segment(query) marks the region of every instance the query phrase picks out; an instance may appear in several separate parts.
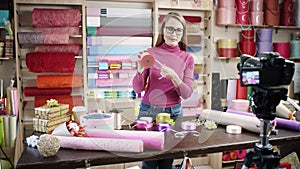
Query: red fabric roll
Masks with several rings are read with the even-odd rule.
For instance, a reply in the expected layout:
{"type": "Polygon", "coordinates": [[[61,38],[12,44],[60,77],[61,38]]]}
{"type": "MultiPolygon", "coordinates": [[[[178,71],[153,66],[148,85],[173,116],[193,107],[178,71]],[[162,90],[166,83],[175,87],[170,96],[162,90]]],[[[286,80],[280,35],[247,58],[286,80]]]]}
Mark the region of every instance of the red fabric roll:
{"type": "Polygon", "coordinates": [[[32,12],[32,26],[35,27],[66,27],[70,26],[70,27],[74,26],[79,26],[81,22],[81,11],[78,9],[48,9],[44,8],[44,9],[39,8],[35,8],[32,12]]]}
{"type": "Polygon", "coordinates": [[[44,72],[68,72],[70,73],[74,71],[75,63],[75,57],[74,53],[61,53],[35,52],[31,52],[26,54],[26,64],[29,70],[29,71],[37,73],[44,72]]]}
{"type": "Polygon", "coordinates": [[[80,44],[64,44],[58,45],[54,44],[50,44],[48,45],[35,45],[35,51],[38,52],[51,52],[68,53],[74,53],[76,55],[81,55],[82,47],[82,45],[80,44]]]}
{"type": "Polygon", "coordinates": [[[240,85],[240,79],[237,79],[236,95],[236,99],[242,99],[246,100],[247,98],[247,87],[243,86],[240,85]]]}
{"type": "Polygon", "coordinates": [[[47,100],[53,99],[57,100],[59,104],[69,104],[69,110],[71,111],[74,106],[81,106],[83,105],[82,96],[67,96],[57,95],[55,96],[38,96],[34,97],[34,107],[39,107],[45,105],[47,102],[47,100]]]}
{"type": "Polygon", "coordinates": [[[72,91],[72,89],[70,88],[45,88],[29,87],[25,87],[24,90],[24,96],[43,96],[60,95],[70,95],[72,91]]]}
{"type": "Polygon", "coordinates": [[[78,87],[82,87],[82,75],[38,75],[37,78],[37,87],[40,88],[67,88],[78,87]]]}
{"type": "Polygon", "coordinates": [[[80,34],[80,30],[79,27],[55,27],[51,28],[35,28],[35,32],[50,33],[68,33],[70,35],[78,35],[80,34]]]}

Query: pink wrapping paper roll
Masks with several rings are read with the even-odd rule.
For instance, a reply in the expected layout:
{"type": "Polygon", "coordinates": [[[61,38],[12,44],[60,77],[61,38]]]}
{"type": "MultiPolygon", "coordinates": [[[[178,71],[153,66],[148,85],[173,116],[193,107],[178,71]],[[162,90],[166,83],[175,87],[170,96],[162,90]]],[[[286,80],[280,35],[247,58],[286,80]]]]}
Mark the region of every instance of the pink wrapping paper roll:
{"type": "Polygon", "coordinates": [[[258,118],[254,117],[250,117],[250,116],[246,118],[245,117],[244,115],[235,114],[224,112],[213,110],[212,110],[207,109],[202,111],[201,116],[202,117],[209,120],[213,120],[217,123],[223,125],[238,125],[242,127],[242,128],[252,132],[259,133],[260,133],[260,121],[258,118]]]}
{"type": "Polygon", "coordinates": [[[74,71],[75,63],[75,55],[72,53],[60,53],[40,52],[30,52],[26,54],[26,64],[29,70],[30,71],[36,73],[46,72],[71,73],[74,71]]]}
{"type": "Polygon", "coordinates": [[[58,138],[60,143],[60,147],[67,148],[77,149],[86,150],[102,150],[106,151],[123,152],[130,152],[139,153],[143,152],[143,142],[140,140],[126,139],[122,139],[102,138],[96,138],[82,137],[62,136],[54,136],[58,138]]]}
{"type": "Polygon", "coordinates": [[[78,35],[80,34],[80,30],[79,27],[56,27],[52,28],[35,28],[35,32],[51,33],[66,33],[70,35],[78,35]]]}
{"type": "Polygon", "coordinates": [[[145,131],[125,130],[116,130],[96,129],[92,129],[86,128],[88,129],[85,129],[87,134],[89,137],[104,138],[123,139],[133,139],[142,140],[144,144],[145,147],[159,150],[163,150],[164,148],[164,132],[152,131],[145,131]]]}
{"type": "Polygon", "coordinates": [[[81,11],[78,9],[58,9],[34,8],[32,12],[32,26],[35,27],[66,27],[70,26],[70,27],[74,26],[79,26],[81,23],[81,11]]]}

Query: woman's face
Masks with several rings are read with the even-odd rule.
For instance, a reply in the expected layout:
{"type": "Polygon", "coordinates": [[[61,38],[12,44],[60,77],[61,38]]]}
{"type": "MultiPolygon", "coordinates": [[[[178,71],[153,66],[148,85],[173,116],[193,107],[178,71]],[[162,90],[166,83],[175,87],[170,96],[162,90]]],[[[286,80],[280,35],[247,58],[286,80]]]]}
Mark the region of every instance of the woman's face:
{"type": "Polygon", "coordinates": [[[178,44],[181,40],[183,35],[184,29],[183,31],[183,26],[180,21],[174,18],[170,18],[167,22],[166,20],[165,26],[163,30],[165,43],[170,46],[174,46],[178,45],[178,44]]]}

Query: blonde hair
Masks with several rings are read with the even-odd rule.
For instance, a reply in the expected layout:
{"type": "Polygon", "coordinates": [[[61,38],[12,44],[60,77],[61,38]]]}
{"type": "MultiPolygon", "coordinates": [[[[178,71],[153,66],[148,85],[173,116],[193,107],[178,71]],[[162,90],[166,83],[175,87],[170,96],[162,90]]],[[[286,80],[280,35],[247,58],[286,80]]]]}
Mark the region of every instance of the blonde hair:
{"type": "Polygon", "coordinates": [[[181,22],[181,23],[183,26],[183,33],[182,38],[178,44],[181,50],[186,51],[187,51],[187,35],[186,26],[186,22],[183,16],[178,13],[174,12],[169,12],[165,17],[162,22],[159,32],[158,38],[156,42],[155,46],[159,46],[165,42],[163,31],[164,27],[165,29],[165,24],[170,18],[174,18],[181,22]]]}

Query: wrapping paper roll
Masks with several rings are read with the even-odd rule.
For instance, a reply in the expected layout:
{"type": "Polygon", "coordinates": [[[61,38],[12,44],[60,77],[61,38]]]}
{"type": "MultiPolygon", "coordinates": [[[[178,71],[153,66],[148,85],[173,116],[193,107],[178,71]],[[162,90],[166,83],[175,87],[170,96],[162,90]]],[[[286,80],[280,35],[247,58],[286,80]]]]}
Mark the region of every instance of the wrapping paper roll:
{"type": "Polygon", "coordinates": [[[18,32],[17,35],[18,36],[18,40],[19,44],[43,44],[44,40],[43,42],[43,36],[41,32],[18,32]]]}
{"type": "Polygon", "coordinates": [[[69,104],[69,110],[71,111],[74,106],[81,106],[83,105],[82,96],[67,96],[57,95],[55,96],[38,96],[34,97],[34,105],[35,107],[39,107],[45,105],[47,102],[47,100],[54,99],[58,101],[59,103],[64,104],[69,104]]]}
{"type": "Polygon", "coordinates": [[[75,63],[75,55],[72,53],[60,53],[40,52],[30,52],[26,54],[26,64],[29,70],[30,71],[35,73],[48,72],[73,73],[72,72],[74,71],[75,63]]]}
{"type": "MultiPolygon", "coordinates": [[[[289,120],[281,118],[276,117],[274,120],[275,120],[276,126],[283,128],[299,131],[300,131],[300,122],[293,120],[289,120]]],[[[229,113],[238,114],[246,116],[255,116],[255,114],[247,112],[237,111],[238,110],[227,109],[228,114],[229,113]]]]}
{"type": "Polygon", "coordinates": [[[82,85],[82,75],[37,75],[37,87],[40,88],[60,88],[77,87],[81,87],[82,85]]]}
{"type": "Polygon", "coordinates": [[[82,45],[80,44],[62,44],[58,45],[54,44],[49,44],[47,45],[35,45],[35,51],[38,52],[49,52],[66,53],[74,53],[76,55],[81,55],[82,47],[82,45]]]}
{"type": "Polygon", "coordinates": [[[24,95],[27,96],[42,96],[59,95],[70,95],[72,91],[72,89],[70,88],[45,88],[29,87],[24,87],[24,95]]]}
{"type": "Polygon", "coordinates": [[[163,150],[164,148],[164,132],[152,131],[148,131],[122,130],[115,130],[95,129],[91,129],[87,128],[89,129],[85,129],[88,136],[91,137],[104,138],[123,139],[133,139],[142,140],[146,148],[150,148],[159,150],[163,150]]]}
{"type": "Polygon", "coordinates": [[[44,33],[42,34],[43,36],[43,44],[68,44],[69,42],[69,34],[67,33],[44,33]]]}
{"type": "Polygon", "coordinates": [[[86,150],[101,150],[119,152],[130,152],[139,153],[143,152],[143,142],[140,140],[126,139],[122,139],[102,138],[98,138],[80,137],[60,136],[54,136],[58,138],[60,143],[60,147],[67,148],[77,149],[86,150]]]}
{"type": "Polygon", "coordinates": [[[55,27],[53,28],[35,28],[35,32],[50,33],[68,33],[70,35],[79,35],[80,33],[79,27],[55,27]]]}
{"type": "Polygon", "coordinates": [[[78,9],[45,9],[47,8],[42,9],[34,8],[32,12],[32,26],[35,27],[58,27],[79,26],[81,23],[81,11],[78,9]]]}
{"type": "Polygon", "coordinates": [[[252,132],[259,133],[260,131],[260,121],[258,118],[249,116],[250,117],[245,118],[245,116],[243,115],[224,112],[213,110],[212,110],[207,109],[202,111],[201,116],[202,117],[209,120],[213,120],[217,122],[216,123],[223,125],[237,125],[242,127],[242,128],[252,132]]]}

